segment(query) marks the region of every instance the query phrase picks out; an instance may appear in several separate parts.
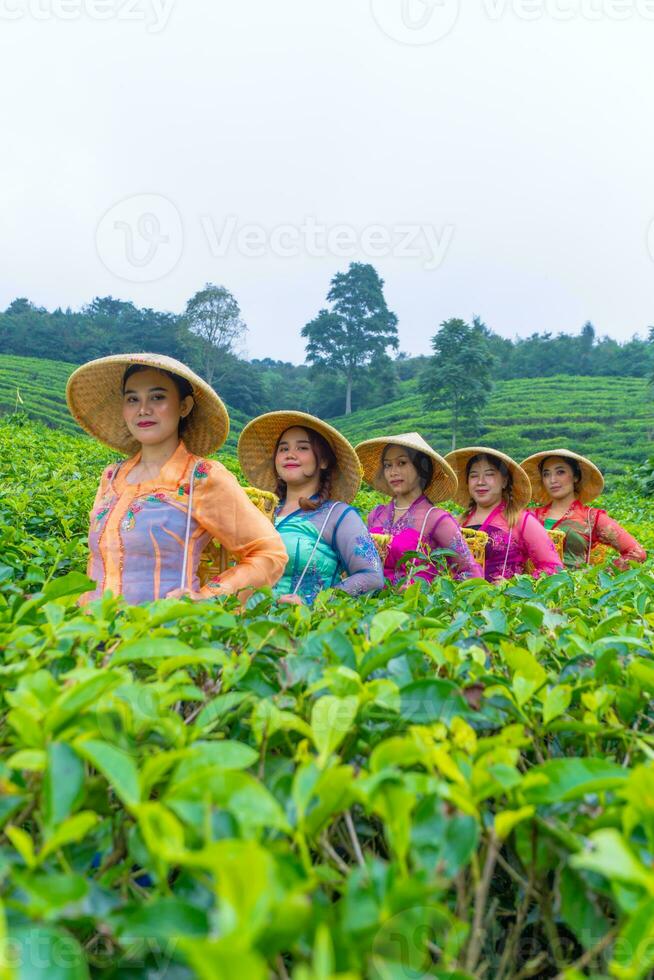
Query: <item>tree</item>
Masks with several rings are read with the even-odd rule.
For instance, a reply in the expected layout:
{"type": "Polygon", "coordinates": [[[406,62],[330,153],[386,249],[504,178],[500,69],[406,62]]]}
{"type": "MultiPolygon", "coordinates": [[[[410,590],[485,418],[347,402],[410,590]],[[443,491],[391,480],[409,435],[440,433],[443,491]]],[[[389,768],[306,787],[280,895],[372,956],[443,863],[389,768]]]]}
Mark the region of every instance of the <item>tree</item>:
{"type": "Polygon", "coordinates": [[[389,311],[383,293],[384,283],[372,265],[352,262],[347,273],[337,273],[332,280],[327,299],[332,305],[332,310],[322,309],[314,320],[306,324],[301,333],[308,341],[306,346],[307,360],[315,367],[325,367],[339,373],[345,380],[345,415],[352,412],[352,390],[357,370],[385,354],[388,348],[397,349],[399,343],[397,331],[397,316],[389,311]]]}
{"type": "Polygon", "coordinates": [[[198,291],[187,303],[184,315],[188,328],[199,339],[199,353],[202,363],[202,371],[205,379],[209,384],[213,383],[217,367],[222,357],[227,354],[233,354],[238,343],[243,337],[247,328],[240,315],[240,308],[235,298],[225,287],[207,283],[203,290],[198,291]]]}
{"type": "Polygon", "coordinates": [[[452,450],[456,449],[458,434],[463,426],[476,427],[492,390],[492,374],[493,358],[480,323],[476,321],[471,325],[460,319],[451,319],[442,323],[438,333],[432,338],[431,345],[434,353],[423,373],[419,386],[428,409],[438,409],[449,408],[451,414],[452,450]]]}

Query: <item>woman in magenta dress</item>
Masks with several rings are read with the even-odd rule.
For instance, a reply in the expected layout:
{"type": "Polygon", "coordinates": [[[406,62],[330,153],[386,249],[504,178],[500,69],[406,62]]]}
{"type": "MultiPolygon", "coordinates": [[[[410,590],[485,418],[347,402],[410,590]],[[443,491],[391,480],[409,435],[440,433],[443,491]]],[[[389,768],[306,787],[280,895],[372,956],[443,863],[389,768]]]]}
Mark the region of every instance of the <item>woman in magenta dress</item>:
{"type": "Polygon", "coordinates": [[[486,551],[485,576],[488,581],[497,581],[530,571],[534,577],[559,571],[563,566],[554,544],[543,527],[529,510],[524,510],[531,498],[531,485],[526,473],[515,461],[501,452],[483,447],[468,447],[449,453],[446,458],[456,472],[458,479],[458,490],[454,500],[466,509],[461,519],[462,526],[483,531],[489,536],[486,551]]]}
{"type": "Polygon", "coordinates": [[[620,524],[609,516],[606,511],[588,505],[603,491],[604,482],[601,472],[589,459],[565,449],[556,449],[533,454],[521,464],[529,476],[533,489],[534,499],[542,505],[532,511],[544,528],[560,530],[565,534],[564,561],[567,568],[581,568],[591,563],[592,549],[597,545],[604,545],[617,552],[612,564],[623,571],[633,562],[642,563],[646,558],[646,551],[620,524]]]}
{"type": "Polygon", "coordinates": [[[389,535],[390,540],[384,564],[384,576],[393,585],[408,576],[410,581],[417,577],[431,582],[439,572],[439,565],[429,557],[434,552],[443,552],[448,567],[456,579],[483,577],[482,570],[472,557],[455,518],[447,511],[435,506],[440,501],[452,498],[457,488],[456,476],[447,462],[426,443],[417,432],[368,440],[355,447],[366,481],[382,493],[391,497],[390,501],[373,509],[366,519],[370,533],[389,535]],[[416,556],[416,552],[422,552],[424,557],[416,556]]]}

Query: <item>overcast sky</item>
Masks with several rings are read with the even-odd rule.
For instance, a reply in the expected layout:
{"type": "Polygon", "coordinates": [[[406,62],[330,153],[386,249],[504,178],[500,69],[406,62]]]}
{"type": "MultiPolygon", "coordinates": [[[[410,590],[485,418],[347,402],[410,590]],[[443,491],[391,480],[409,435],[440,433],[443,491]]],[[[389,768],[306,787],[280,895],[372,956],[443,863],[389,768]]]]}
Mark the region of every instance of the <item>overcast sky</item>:
{"type": "Polygon", "coordinates": [[[654,324],[654,0],[464,0],[345,0],[0,0],[0,201],[0,309],[20,295],[47,307],[78,307],[96,295],[111,295],[159,309],[181,311],[189,297],[207,281],[223,284],[235,294],[248,327],[247,353],[302,362],[301,327],[324,306],[330,278],[353,261],[372,262],[384,278],[388,306],[398,314],[402,350],[424,354],[440,321],[479,314],[491,328],[508,337],[542,330],[576,332],[590,318],[600,333],[625,338],[654,324]]]}

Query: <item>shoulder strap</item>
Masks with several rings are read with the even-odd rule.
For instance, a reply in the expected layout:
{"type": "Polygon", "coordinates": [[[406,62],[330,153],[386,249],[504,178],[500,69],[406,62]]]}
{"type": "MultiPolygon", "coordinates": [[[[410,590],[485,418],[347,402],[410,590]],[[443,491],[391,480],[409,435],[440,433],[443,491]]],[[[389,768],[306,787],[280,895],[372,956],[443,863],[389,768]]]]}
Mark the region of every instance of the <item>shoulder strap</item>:
{"type": "Polygon", "coordinates": [[[123,464],[124,460],[120,460],[115,466],[113,470],[107,489],[107,491],[111,490],[115,478],[119,470],[123,464]]]}
{"type": "Polygon", "coordinates": [[[428,518],[431,513],[439,508],[432,506],[427,511],[424,517],[421,528],[417,545],[417,550],[422,542],[427,521],[428,518]]]}
{"type": "Polygon", "coordinates": [[[595,511],[595,527],[593,524],[593,510],[589,505],[587,508],[588,543],[587,554],[587,564],[590,565],[591,561],[591,553],[593,545],[593,531],[595,530],[597,522],[597,511],[595,511]]]}
{"type": "Polygon", "coordinates": [[[503,566],[502,573],[502,578],[505,578],[506,569],[508,561],[509,554],[512,538],[513,529],[510,527],[508,537],[503,566]]]}
{"type": "Polygon", "coordinates": [[[298,594],[299,589],[304,579],[306,573],[312,561],[330,517],[338,503],[335,501],[329,509],[321,527],[309,557],[294,589],[292,594],[294,595],[298,594]]]}
{"type": "MultiPolygon", "coordinates": [[[[427,511],[424,516],[417,544],[416,545],[416,552],[419,551],[421,545],[429,515],[434,511],[438,509],[436,506],[431,506],[427,511]]],[[[407,572],[408,575],[412,574],[415,568],[417,560],[417,556],[412,562],[410,568],[407,572]]]]}
{"type": "Polygon", "coordinates": [[[182,569],[180,581],[180,588],[184,590],[187,571],[191,521],[194,483],[195,479],[196,464],[194,461],[189,482],[189,497],[186,522],[182,569]]]}

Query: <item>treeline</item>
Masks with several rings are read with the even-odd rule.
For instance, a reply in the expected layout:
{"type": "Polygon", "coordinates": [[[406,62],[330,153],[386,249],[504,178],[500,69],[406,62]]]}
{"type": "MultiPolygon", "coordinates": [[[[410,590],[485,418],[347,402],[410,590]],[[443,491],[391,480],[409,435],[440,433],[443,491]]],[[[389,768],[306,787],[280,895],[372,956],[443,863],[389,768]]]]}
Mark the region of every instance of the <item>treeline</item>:
{"type": "MultiPolygon", "coordinates": [[[[91,359],[125,351],[157,351],[182,360],[210,381],[229,405],[252,415],[269,410],[293,407],[327,417],[342,414],[347,381],[334,371],[269,359],[246,359],[238,355],[238,340],[247,328],[238,321],[238,307],[232,310],[233,297],[221,288],[208,285],[189,300],[184,314],[174,314],[136,307],[133,303],[108,297],[96,298],[78,311],[57,309],[51,312],[23,298],[15,299],[0,316],[0,354],[37,357],[81,364],[91,359]]],[[[404,375],[398,363],[381,354],[372,365],[360,366],[353,383],[352,399],[357,408],[376,407],[396,394],[398,381],[404,375]]]]}
{"type": "MultiPolygon", "coordinates": [[[[237,340],[246,330],[233,297],[224,288],[208,285],[188,302],[185,313],[175,314],[137,307],[132,303],[108,297],[96,298],[77,312],[70,309],[49,311],[23,298],[15,299],[0,316],[0,353],[82,363],[92,358],[130,350],[154,350],[178,357],[209,379],[229,404],[249,414],[285,407],[298,407],[326,418],[342,414],[349,401],[356,410],[382,405],[397,396],[399,382],[411,378],[422,379],[431,359],[396,353],[394,315],[369,303],[360,315],[368,317],[368,343],[362,355],[342,344],[341,362],[329,354],[338,347],[338,333],[361,336],[351,312],[353,287],[365,297],[376,291],[376,303],[381,303],[383,281],[376,279],[371,266],[352,266],[350,272],[334,278],[330,295],[332,310],[323,310],[302,332],[307,341],[308,364],[298,365],[271,359],[246,359],[239,355],[237,340]],[[334,285],[341,288],[340,304],[350,312],[350,324],[344,315],[339,321],[339,297],[334,285]],[[320,350],[320,337],[329,335],[329,350],[320,350]],[[383,337],[377,342],[374,330],[383,337]]],[[[636,336],[624,343],[598,336],[591,322],[585,324],[578,335],[542,333],[512,340],[498,336],[477,318],[473,322],[484,338],[494,380],[567,374],[578,375],[650,377],[654,370],[654,327],[646,340],[636,336]]]]}

